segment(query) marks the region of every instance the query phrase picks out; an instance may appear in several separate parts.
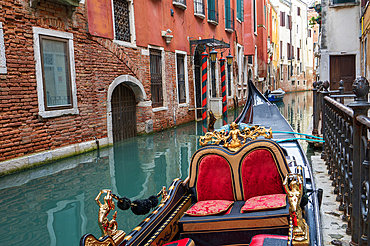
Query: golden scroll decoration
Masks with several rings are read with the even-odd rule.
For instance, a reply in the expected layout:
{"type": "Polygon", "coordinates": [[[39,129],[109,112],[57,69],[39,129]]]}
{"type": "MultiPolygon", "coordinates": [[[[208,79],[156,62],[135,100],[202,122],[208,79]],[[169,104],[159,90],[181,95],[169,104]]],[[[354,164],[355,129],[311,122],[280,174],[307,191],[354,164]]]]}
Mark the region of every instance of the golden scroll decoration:
{"type": "Polygon", "coordinates": [[[207,132],[205,136],[201,136],[199,142],[201,146],[212,145],[217,145],[224,144],[222,145],[232,151],[236,151],[243,147],[248,141],[248,139],[253,140],[257,139],[259,136],[263,136],[268,139],[272,139],[272,128],[267,129],[261,126],[256,126],[246,127],[242,130],[239,130],[237,123],[233,122],[230,125],[230,130],[228,133],[224,130],[219,131],[207,132]]]}

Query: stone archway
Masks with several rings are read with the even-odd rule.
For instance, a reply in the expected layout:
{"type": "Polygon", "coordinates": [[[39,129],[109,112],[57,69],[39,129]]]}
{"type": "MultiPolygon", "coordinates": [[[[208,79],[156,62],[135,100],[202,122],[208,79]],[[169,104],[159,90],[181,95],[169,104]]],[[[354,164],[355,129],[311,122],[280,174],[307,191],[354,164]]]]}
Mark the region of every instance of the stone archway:
{"type": "Polygon", "coordinates": [[[136,105],[137,105],[146,100],[147,98],[144,88],[141,82],[136,78],[130,75],[122,75],[118,77],[109,85],[107,99],[107,124],[108,142],[109,144],[113,144],[113,129],[112,108],[112,96],[115,89],[122,83],[131,89],[135,97],[136,105]]]}

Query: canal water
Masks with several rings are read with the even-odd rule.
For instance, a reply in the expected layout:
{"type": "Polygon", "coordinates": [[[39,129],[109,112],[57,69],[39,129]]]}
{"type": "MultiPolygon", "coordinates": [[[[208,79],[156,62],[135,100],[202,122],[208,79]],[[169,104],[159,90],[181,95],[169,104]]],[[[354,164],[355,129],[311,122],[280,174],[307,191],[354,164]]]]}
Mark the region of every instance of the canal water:
{"type": "MultiPolygon", "coordinates": [[[[152,195],[157,194],[163,186],[168,186],[177,176],[185,180],[187,176],[189,161],[193,153],[199,147],[198,142],[199,137],[202,133],[202,126],[200,122],[194,122],[149,135],[138,137],[124,141],[114,146],[87,153],[33,169],[6,176],[0,178],[0,230],[2,234],[0,238],[0,245],[52,245],[78,245],[81,236],[89,232],[99,238],[100,230],[97,223],[97,217],[98,207],[94,200],[101,189],[111,189],[117,196],[126,196],[132,200],[139,199],[145,199],[152,195]]],[[[283,102],[278,103],[278,107],[296,132],[305,132],[312,117],[312,92],[286,93],[283,102]]],[[[130,211],[122,211],[118,209],[117,221],[120,228],[127,232],[131,231],[146,216],[136,216],[130,211]]],[[[238,112],[229,112],[228,119],[229,123],[234,119],[238,112]]],[[[215,128],[221,127],[221,120],[216,120],[215,128]]],[[[302,144],[306,150],[308,144],[302,144]]]]}

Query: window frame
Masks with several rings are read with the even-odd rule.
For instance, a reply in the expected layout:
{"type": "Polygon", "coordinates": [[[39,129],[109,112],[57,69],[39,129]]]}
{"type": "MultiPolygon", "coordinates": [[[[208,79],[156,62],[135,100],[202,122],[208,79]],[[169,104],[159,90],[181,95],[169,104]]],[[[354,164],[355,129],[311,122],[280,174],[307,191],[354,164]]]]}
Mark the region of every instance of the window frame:
{"type": "Polygon", "coordinates": [[[163,59],[163,53],[161,49],[150,48],[149,51],[149,66],[150,68],[152,64],[151,63],[151,58],[152,52],[160,54],[160,61],[159,61],[161,76],[161,94],[162,98],[161,101],[161,105],[157,107],[157,103],[159,105],[160,101],[153,103],[152,83],[152,76],[151,67],[150,69],[149,71],[150,75],[150,90],[151,96],[152,106],[153,110],[154,108],[159,109],[164,107],[164,100],[165,102],[164,93],[164,85],[163,81],[164,77],[163,68],[164,68],[163,59]],[[155,104],[156,106],[153,106],[155,104]]]}
{"type": "Polygon", "coordinates": [[[3,26],[1,21],[0,24],[0,74],[7,74],[6,58],[5,51],[4,35],[3,30],[3,26]]]}
{"type": "Polygon", "coordinates": [[[186,106],[188,106],[189,102],[189,92],[188,75],[187,56],[187,52],[185,51],[175,50],[176,57],[175,61],[176,71],[176,82],[177,92],[177,96],[179,107],[186,106]],[[184,77],[185,95],[185,102],[180,102],[179,94],[178,67],[177,61],[178,55],[179,55],[183,56],[184,62],[184,77]]]}
{"type": "Polygon", "coordinates": [[[237,0],[237,7],[236,5],[237,11],[237,20],[241,21],[239,22],[244,22],[244,0],[237,0]]]}
{"type": "MultiPolygon", "coordinates": [[[[47,100],[47,96],[45,82],[45,66],[43,56],[43,48],[42,41],[44,40],[48,40],[62,42],[66,44],[66,45],[67,53],[66,51],[67,61],[68,65],[65,67],[69,69],[68,70],[66,78],[69,81],[66,81],[67,86],[69,89],[69,93],[71,93],[71,85],[70,66],[70,56],[68,51],[69,49],[69,44],[68,40],[62,38],[46,36],[47,35],[39,35],[40,49],[41,61],[41,65],[43,80],[43,86],[44,102],[48,101],[47,100]]],[[[73,102],[71,99],[71,105],[51,106],[47,106],[47,102],[45,105],[45,110],[48,111],[56,110],[73,108],[73,102]]]]}
{"type": "Polygon", "coordinates": [[[331,5],[341,5],[352,4],[350,5],[354,4],[358,4],[358,0],[344,0],[344,2],[337,2],[341,0],[331,0],[330,3],[331,1],[331,5]]]}
{"type": "Polygon", "coordinates": [[[39,110],[38,114],[43,118],[47,118],[58,117],[63,115],[74,114],[79,114],[77,102],[76,76],[75,65],[74,51],[73,38],[73,34],[71,33],[47,29],[37,27],[33,27],[34,48],[36,77],[37,84],[38,106],[39,110]],[[50,39],[64,39],[68,44],[68,54],[69,60],[70,84],[71,102],[71,106],[52,107],[51,109],[47,109],[45,99],[45,93],[43,73],[41,52],[42,52],[40,43],[41,41],[40,36],[45,37],[50,37],[50,39]]]}
{"type": "Polygon", "coordinates": [[[133,48],[137,48],[136,41],[135,23],[134,8],[133,4],[133,0],[125,0],[128,2],[129,8],[129,20],[130,28],[131,38],[130,42],[119,40],[116,39],[115,24],[114,2],[113,0],[112,0],[111,1],[112,12],[112,16],[113,30],[114,38],[113,42],[119,45],[126,47],[133,48]]]}

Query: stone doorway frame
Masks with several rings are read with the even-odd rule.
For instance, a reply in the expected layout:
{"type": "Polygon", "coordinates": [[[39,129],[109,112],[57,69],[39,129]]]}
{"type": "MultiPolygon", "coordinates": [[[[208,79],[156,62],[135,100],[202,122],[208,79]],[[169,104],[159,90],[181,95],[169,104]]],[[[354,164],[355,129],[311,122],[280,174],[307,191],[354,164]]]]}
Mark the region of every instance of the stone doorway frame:
{"type": "Polygon", "coordinates": [[[114,90],[119,84],[123,83],[132,89],[135,95],[135,100],[137,104],[138,107],[142,106],[141,103],[145,103],[144,102],[147,98],[144,88],[142,84],[138,79],[131,75],[122,75],[113,80],[113,81],[109,86],[108,90],[107,99],[107,127],[108,143],[109,145],[113,144],[113,135],[112,108],[111,103],[112,95],[114,90]]]}

